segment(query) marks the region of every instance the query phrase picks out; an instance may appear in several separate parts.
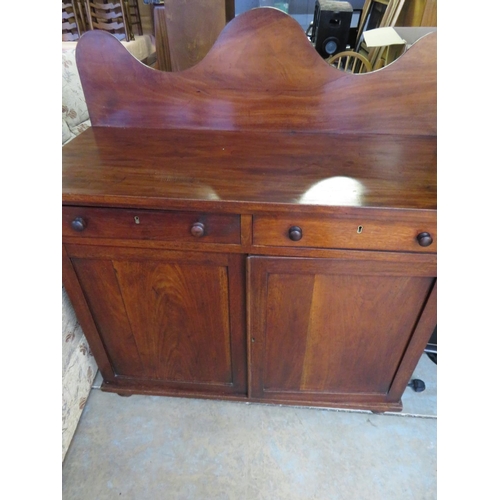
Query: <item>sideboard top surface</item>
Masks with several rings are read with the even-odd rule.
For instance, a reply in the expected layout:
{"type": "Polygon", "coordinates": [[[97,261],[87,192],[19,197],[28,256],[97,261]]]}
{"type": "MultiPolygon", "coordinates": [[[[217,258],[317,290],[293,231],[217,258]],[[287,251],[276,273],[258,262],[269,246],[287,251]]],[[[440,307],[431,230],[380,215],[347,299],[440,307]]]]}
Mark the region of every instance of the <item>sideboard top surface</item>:
{"type": "Polygon", "coordinates": [[[77,63],[93,127],[63,147],[63,204],[76,205],[128,206],[150,208],[253,212],[296,210],[329,213],[373,209],[426,211],[435,218],[436,202],[436,33],[429,34],[415,43],[405,54],[386,68],[364,75],[347,74],[327,64],[317,53],[296,21],[277,9],[260,8],[239,15],[226,26],[205,58],[190,69],[171,73],[158,71],[139,63],[111,34],[97,31],[85,33],[77,45],[77,63]]]}
{"type": "Polygon", "coordinates": [[[331,212],[333,207],[383,208],[436,211],[436,137],[313,133],[171,130],[91,127],[63,148],[63,203],[130,206],[150,208],[180,208],[262,211],[267,209],[288,210],[295,208],[331,212]]]}

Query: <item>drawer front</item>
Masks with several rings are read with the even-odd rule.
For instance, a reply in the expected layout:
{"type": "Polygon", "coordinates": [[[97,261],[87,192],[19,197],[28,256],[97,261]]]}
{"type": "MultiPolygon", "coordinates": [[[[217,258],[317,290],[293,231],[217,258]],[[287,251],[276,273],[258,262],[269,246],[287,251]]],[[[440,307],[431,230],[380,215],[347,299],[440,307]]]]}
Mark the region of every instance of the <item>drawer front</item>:
{"type": "Polygon", "coordinates": [[[192,212],[172,212],[141,210],[76,207],[63,207],[63,236],[76,236],[84,238],[104,238],[154,240],[188,242],[240,244],[240,215],[208,214],[192,212]]]}
{"type": "Polygon", "coordinates": [[[255,245],[290,247],[335,248],[367,250],[406,251],[435,253],[437,249],[437,223],[383,221],[361,217],[357,219],[313,218],[298,216],[277,217],[271,216],[255,216],[253,223],[253,241],[255,245]]]}

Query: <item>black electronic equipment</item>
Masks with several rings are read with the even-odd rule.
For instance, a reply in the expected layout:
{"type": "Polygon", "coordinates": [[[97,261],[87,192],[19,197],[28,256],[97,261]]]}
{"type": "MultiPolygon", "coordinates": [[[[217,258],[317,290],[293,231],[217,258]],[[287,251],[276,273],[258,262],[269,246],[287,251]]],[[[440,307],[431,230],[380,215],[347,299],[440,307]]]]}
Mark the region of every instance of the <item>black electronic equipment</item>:
{"type": "Polygon", "coordinates": [[[350,3],[345,1],[320,0],[316,0],[311,35],[311,41],[319,54],[324,58],[331,56],[346,49],[350,31],[353,9],[350,3]]]}

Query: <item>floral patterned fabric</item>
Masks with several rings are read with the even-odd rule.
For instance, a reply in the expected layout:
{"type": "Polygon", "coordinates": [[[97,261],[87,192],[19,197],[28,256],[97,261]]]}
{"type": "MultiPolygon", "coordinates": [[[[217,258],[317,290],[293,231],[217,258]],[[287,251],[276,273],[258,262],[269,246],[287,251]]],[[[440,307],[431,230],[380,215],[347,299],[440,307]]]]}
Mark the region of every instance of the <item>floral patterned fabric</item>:
{"type": "Polygon", "coordinates": [[[62,456],[63,460],[75,431],[93,382],[97,372],[97,365],[81,328],[76,318],[73,308],[63,286],[62,291],[62,368],[62,456]]]}
{"type": "Polygon", "coordinates": [[[63,50],[62,55],[62,118],[63,124],[62,143],[65,144],[89,127],[90,123],[88,112],[76,64],[75,55],[75,49],[63,50]]]}
{"type": "MultiPolygon", "coordinates": [[[[64,287],[62,291],[62,459],[64,459],[90,391],[97,372],[97,366],[64,287]]],[[[62,52],[62,145],[67,143],[91,125],[76,65],[74,49],[62,52]]]]}
{"type": "Polygon", "coordinates": [[[62,459],[63,461],[75,431],[93,382],[97,372],[97,365],[81,328],[77,320],[64,288],[63,289],[63,331],[62,390],[62,459]]]}
{"type": "MultiPolygon", "coordinates": [[[[134,40],[128,41],[123,40],[120,42],[128,51],[133,56],[140,61],[144,60],[156,52],[155,39],[152,34],[145,34],[143,35],[135,35],[134,40]]],[[[76,41],[63,41],[62,44],[63,51],[70,51],[75,49],[78,42],[76,41]]]]}

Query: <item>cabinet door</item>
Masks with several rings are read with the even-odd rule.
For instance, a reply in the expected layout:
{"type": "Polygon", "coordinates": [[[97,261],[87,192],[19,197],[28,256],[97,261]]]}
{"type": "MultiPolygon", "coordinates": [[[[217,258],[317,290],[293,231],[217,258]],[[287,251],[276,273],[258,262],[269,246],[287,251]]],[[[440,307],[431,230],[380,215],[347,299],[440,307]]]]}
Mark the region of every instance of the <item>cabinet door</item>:
{"type": "MultiPolygon", "coordinates": [[[[66,245],[73,272],[96,331],[91,344],[92,349],[100,351],[97,360],[107,359],[110,367],[102,367],[105,382],[111,386],[140,388],[142,392],[180,391],[184,392],[241,393],[246,388],[244,326],[244,261],[241,256],[159,250],[66,245]]],[[[71,271],[65,275],[75,299],[75,310],[78,305],[78,292],[71,281],[71,271]]]]}
{"type": "Polygon", "coordinates": [[[290,402],[338,404],[353,407],[358,403],[361,407],[389,401],[398,402],[407,380],[420,356],[435,323],[435,309],[428,309],[417,343],[412,339],[434,286],[435,265],[412,264],[410,255],[409,261],[351,260],[249,257],[249,335],[251,387],[250,396],[256,399],[290,402]],[[405,371],[397,379],[400,368],[405,371]]]}

